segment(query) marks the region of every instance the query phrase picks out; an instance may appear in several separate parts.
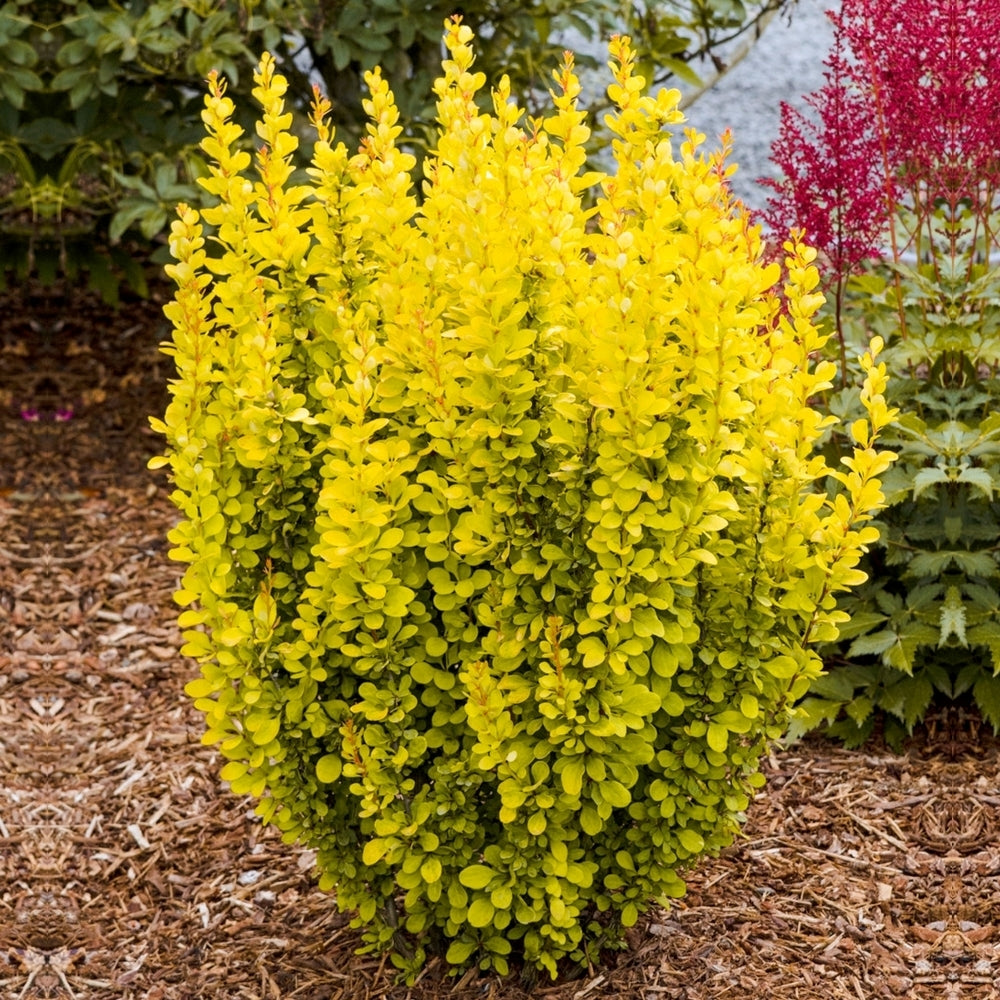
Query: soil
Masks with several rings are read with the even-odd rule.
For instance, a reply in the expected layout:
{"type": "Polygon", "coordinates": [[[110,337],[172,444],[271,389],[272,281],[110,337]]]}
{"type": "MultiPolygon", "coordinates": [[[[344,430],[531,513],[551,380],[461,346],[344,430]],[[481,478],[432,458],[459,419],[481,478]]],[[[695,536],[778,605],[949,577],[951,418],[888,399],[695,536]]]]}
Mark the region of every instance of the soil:
{"type": "Polygon", "coordinates": [[[315,886],[310,851],[282,844],[218,778],[219,756],[200,742],[201,722],[182,690],[195,669],[179,655],[171,596],[180,574],[167,557],[166,532],[176,520],[165,476],[145,470],[161,442],[148,430],[147,415],[162,413],[170,367],[156,345],[167,333],[161,312],[164,291],[112,310],[79,295],[71,303],[33,291],[7,295],[0,310],[0,931],[0,997],[95,1000],[429,1000],[637,998],[644,1000],[814,1000],[997,998],[1000,973],[1000,754],[997,743],[973,715],[940,712],[898,756],[875,744],[853,753],[817,740],[771,754],[767,789],[751,804],[742,840],[692,873],[688,895],[669,912],[655,910],[630,932],[628,949],[610,956],[606,965],[560,981],[470,974],[454,979],[434,960],[411,988],[397,984],[393,970],[377,956],[358,956],[359,934],[315,886]]]}

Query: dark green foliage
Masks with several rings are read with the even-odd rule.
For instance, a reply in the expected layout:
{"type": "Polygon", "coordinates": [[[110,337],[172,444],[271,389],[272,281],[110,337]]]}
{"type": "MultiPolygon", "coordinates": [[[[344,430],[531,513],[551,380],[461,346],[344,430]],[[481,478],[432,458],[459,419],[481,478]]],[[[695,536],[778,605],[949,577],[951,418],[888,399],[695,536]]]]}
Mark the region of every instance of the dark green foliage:
{"type": "MultiPolygon", "coordinates": [[[[948,225],[943,209],[936,219],[939,256],[912,267],[902,264],[876,269],[850,283],[849,306],[863,304],[865,328],[852,334],[889,333],[893,341],[884,354],[891,372],[889,399],[903,412],[882,440],[900,456],[883,480],[888,506],[877,522],[883,537],[864,560],[870,581],[842,600],[852,620],[841,629],[841,640],[824,651],[830,673],[815,683],[802,708],[799,730],[826,723],[829,732],[855,746],[867,740],[882,712],[886,737],[896,746],[923,716],[934,700],[973,699],[994,730],[1000,727],[1000,503],[1000,318],[996,312],[1000,275],[990,264],[982,242],[972,241],[970,220],[965,216],[948,225]]],[[[848,390],[831,401],[830,410],[847,417],[860,408],[855,392],[848,390]]]]}
{"type": "MultiPolygon", "coordinates": [[[[142,279],[124,252],[111,250],[126,233],[149,244],[165,229],[176,203],[200,204],[204,194],[195,182],[207,169],[197,147],[201,132],[199,93],[213,68],[227,77],[238,120],[252,132],[251,71],[263,50],[272,52],[299,97],[297,129],[303,126],[312,81],[318,81],[334,103],[332,118],[341,136],[353,145],[363,132],[361,73],[380,63],[412,128],[409,140],[418,156],[435,119],[430,87],[440,65],[442,24],[457,9],[453,0],[185,0],[126,0],[105,4],[76,0],[10,0],[0,7],[0,281],[34,272],[47,284],[60,274],[87,273],[91,285],[114,298],[120,278],[142,288],[142,279]]],[[[487,0],[462,2],[463,18],[482,38],[479,64],[493,80],[502,66],[520,94],[545,94],[561,45],[550,41],[552,33],[569,27],[591,38],[627,29],[660,75],[686,71],[686,61],[713,48],[785,0],[706,0],[636,4],[610,0],[526,0],[513,4],[487,0]]]]}

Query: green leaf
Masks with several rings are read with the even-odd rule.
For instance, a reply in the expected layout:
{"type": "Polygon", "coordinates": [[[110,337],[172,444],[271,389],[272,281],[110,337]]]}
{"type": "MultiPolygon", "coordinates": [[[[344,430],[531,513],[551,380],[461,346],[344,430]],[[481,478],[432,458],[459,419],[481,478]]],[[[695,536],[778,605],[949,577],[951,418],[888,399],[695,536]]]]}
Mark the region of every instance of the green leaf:
{"type": "Polygon", "coordinates": [[[858,611],[853,613],[849,621],[839,625],[839,639],[846,640],[870,632],[877,626],[883,623],[886,619],[886,615],[871,611],[858,611]]]}
{"type": "Polygon", "coordinates": [[[496,873],[493,869],[481,864],[473,864],[463,869],[459,875],[459,882],[468,888],[476,890],[485,888],[496,877],[496,873]]]}
{"type": "Polygon", "coordinates": [[[821,698],[835,701],[844,702],[853,698],[855,691],[855,682],[850,673],[843,669],[835,669],[816,679],[811,686],[811,692],[821,698]]]}
{"type": "Polygon", "coordinates": [[[218,689],[217,685],[206,678],[202,677],[188,682],[183,689],[190,697],[198,699],[212,696],[218,689]]]}
{"type": "Polygon", "coordinates": [[[575,799],[580,796],[585,770],[585,759],[579,756],[567,760],[560,774],[561,783],[565,793],[575,799]]]}
{"type": "Polygon", "coordinates": [[[388,845],[384,839],[377,838],[368,841],[365,845],[362,852],[362,860],[365,865],[372,866],[376,864],[385,856],[388,845]]]}
{"type": "Polygon", "coordinates": [[[432,884],[440,881],[442,873],[442,866],[440,861],[437,857],[429,856],[423,862],[420,869],[421,876],[427,884],[432,884]]]}
{"type": "Polygon", "coordinates": [[[958,482],[968,483],[988,500],[993,500],[994,479],[985,468],[967,466],[961,470],[957,478],[958,482]]]}
{"type": "Polygon", "coordinates": [[[934,686],[928,678],[921,675],[909,679],[905,686],[901,717],[908,731],[912,732],[913,727],[925,714],[934,696],[934,686]]]}
{"type": "Polygon", "coordinates": [[[601,796],[606,803],[616,808],[625,808],[631,803],[631,795],[627,788],[620,782],[613,780],[607,780],[599,785],[601,796]]]}
{"type": "Polygon", "coordinates": [[[960,645],[966,646],[966,614],[961,592],[957,586],[949,586],[940,613],[940,631],[939,646],[945,644],[953,634],[960,645]]]}
{"type": "Polygon", "coordinates": [[[789,655],[782,654],[777,656],[772,657],[764,663],[764,669],[775,678],[786,680],[790,679],[798,673],[800,668],[795,658],[789,655]]]}
{"type": "Polygon", "coordinates": [[[972,627],[967,634],[967,640],[970,647],[981,645],[987,647],[990,651],[994,673],[1000,671],[1000,623],[992,620],[988,620],[972,627]]]}
{"type": "Polygon", "coordinates": [[[477,928],[485,927],[491,924],[496,910],[490,900],[485,897],[480,896],[473,900],[469,907],[467,914],[467,918],[470,925],[477,928]]]}
{"type": "Polygon", "coordinates": [[[1000,729],[1000,678],[994,677],[981,677],[976,682],[973,688],[973,694],[977,705],[984,718],[992,727],[996,734],[1000,729]]]}
{"type": "Polygon", "coordinates": [[[872,699],[866,696],[860,696],[855,698],[844,707],[844,710],[850,719],[860,726],[871,716],[874,706],[872,699]]]}
{"type": "Polygon", "coordinates": [[[913,477],[912,499],[916,499],[930,487],[942,483],[946,483],[951,480],[946,470],[938,467],[923,468],[913,477]]]}
{"type": "Polygon", "coordinates": [[[713,722],[708,725],[707,736],[707,741],[710,748],[715,751],[720,753],[724,753],[728,747],[729,737],[729,731],[726,726],[717,724],[713,722]]]}
{"type": "Polygon", "coordinates": [[[843,700],[832,701],[816,697],[808,697],[796,706],[795,713],[790,722],[786,736],[787,741],[794,741],[799,739],[804,735],[822,725],[829,725],[837,718],[843,706],[843,700]]]}
{"type": "Polygon", "coordinates": [[[580,825],[585,834],[593,837],[598,835],[604,827],[604,822],[596,808],[593,805],[587,804],[582,809],[580,813],[580,825]]]}
{"type": "Polygon", "coordinates": [[[230,761],[223,766],[220,772],[220,776],[223,781],[232,782],[246,775],[248,770],[248,765],[243,761],[230,761]]]}
{"type": "Polygon", "coordinates": [[[980,664],[974,662],[968,664],[959,671],[952,684],[952,688],[951,697],[958,698],[973,687],[976,682],[982,677],[987,675],[980,664]]]}
{"type": "Polygon", "coordinates": [[[684,714],[686,706],[684,699],[675,691],[670,691],[662,700],[661,706],[666,713],[673,717],[678,717],[684,714]]]}
{"type": "Polygon", "coordinates": [[[342,772],[343,762],[340,756],[335,754],[328,754],[323,756],[317,761],[316,768],[317,779],[324,784],[331,784],[337,781],[342,772]]]}
{"type": "Polygon", "coordinates": [[[450,944],[446,954],[446,960],[450,965],[459,966],[464,966],[477,949],[477,943],[459,939],[454,941],[450,944]]]}
{"type": "Polygon", "coordinates": [[[634,684],[624,689],[621,695],[622,700],[620,707],[626,711],[644,718],[650,718],[661,706],[661,697],[642,684],[634,684]]]}
{"type": "Polygon", "coordinates": [[[946,550],[929,552],[920,552],[910,560],[907,570],[908,575],[916,579],[935,577],[941,574],[952,562],[954,553],[946,550]]]}
{"type": "Polygon", "coordinates": [[[678,839],[686,851],[693,855],[700,854],[704,849],[704,838],[697,832],[687,828],[681,828],[678,832],[678,839]]]}
{"type": "Polygon", "coordinates": [[[951,553],[954,560],[963,572],[971,576],[988,577],[995,576],[998,568],[996,560],[989,552],[977,552],[955,551],[951,553]]]}
{"type": "Polygon", "coordinates": [[[898,642],[898,634],[889,630],[884,630],[873,634],[859,636],[853,641],[848,649],[848,656],[852,657],[868,655],[880,655],[898,642]]]}
{"type": "Polygon", "coordinates": [[[240,628],[231,627],[213,633],[214,639],[223,646],[230,647],[234,647],[249,639],[248,634],[240,628]]]}
{"type": "Polygon", "coordinates": [[[272,742],[278,735],[280,728],[280,718],[276,717],[265,719],[258,728],[251,733],[253,742],[258,746],[264,746],[272,742]]]}

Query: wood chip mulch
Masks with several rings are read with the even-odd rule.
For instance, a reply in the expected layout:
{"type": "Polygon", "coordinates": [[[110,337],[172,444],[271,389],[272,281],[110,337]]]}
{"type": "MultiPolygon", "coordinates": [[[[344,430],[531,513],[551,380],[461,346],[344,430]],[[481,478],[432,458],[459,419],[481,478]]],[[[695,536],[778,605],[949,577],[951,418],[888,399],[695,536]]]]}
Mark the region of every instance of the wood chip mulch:
{"type": "Polygon", "coordinates": [[[981,1000],[1000,997],[1000,749],[984,727],[957,709],[941,715],[899,757],[876,745],[854,753],[814,740],[771,755],[765,792],[752,805],[742,841],[692,874],[688,896],[669,912],[655,911],[630,932],[629,949],[610,957],[606,966],[557,983],[471,974],[452,979],[433,961],[412,987],[401,986],[379,957],[354,955],[360,940],[328,896],[315,889],[310,852],[287,846],[254,819],[249,801],[230,795],[218,779],[219,757],[200,743],[201,721],[181,690],[194,671],[179,655],[171,596],[179,571],[166,557],[165,533],[175,520],[165,479],[146,471],[145,462],[161,445],[146,427],[146,414],[162,412],[169,367],[155,345],[166,333],[157,296],[110,311],[83,297],[68,303],[27,292],[7,296],[0,311],[0,855],[0,998],[95,1000],[475,1000],[638,998],[642,1000],[864,1000],[870,998],[981,1000]]]}

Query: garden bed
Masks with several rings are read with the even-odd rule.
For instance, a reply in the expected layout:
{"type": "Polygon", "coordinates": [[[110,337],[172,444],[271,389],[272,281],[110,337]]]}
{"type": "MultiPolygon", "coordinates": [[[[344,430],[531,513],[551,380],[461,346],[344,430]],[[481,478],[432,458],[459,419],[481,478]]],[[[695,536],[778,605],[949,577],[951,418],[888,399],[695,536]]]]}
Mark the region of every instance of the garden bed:
{"type": "Polygon", "coordinates": [[[195,671],[179,655],[171,598],[180,570],[166,558],[165,532],[176,519],[165,478],[144,468],[161,443],[147,428],[146,415],[163,411],[169,366],[155,346],[166,333],[158,302],[129,303],[115,313],[86,298],[67,304],[37,294],[8,298],[0,315],[0,617],[0,996],[104,1000],[331,1000],[335,998],[583,998],[829,1000],[876,997],[990,999],[1000,972],[1000,752],[976,718],[956,710],[935,717],[900,757],[875,744],[853,753],[816,740],[771,756],[767,788],[750,807],[744,840],[691,875],[689,894],[669,912],[655,911],[630,932],[630,948],[582,976],[556,984],[471,975],[450,980],[433,961],[412,987],[400,986],[378,957],[354,955],[360,936],[313,885],[310,852],[284,845],[254,819],[250,802],[227,794],[218,779],[218,754],[200,744],[200,719],[181,690],[195,671]]]}

